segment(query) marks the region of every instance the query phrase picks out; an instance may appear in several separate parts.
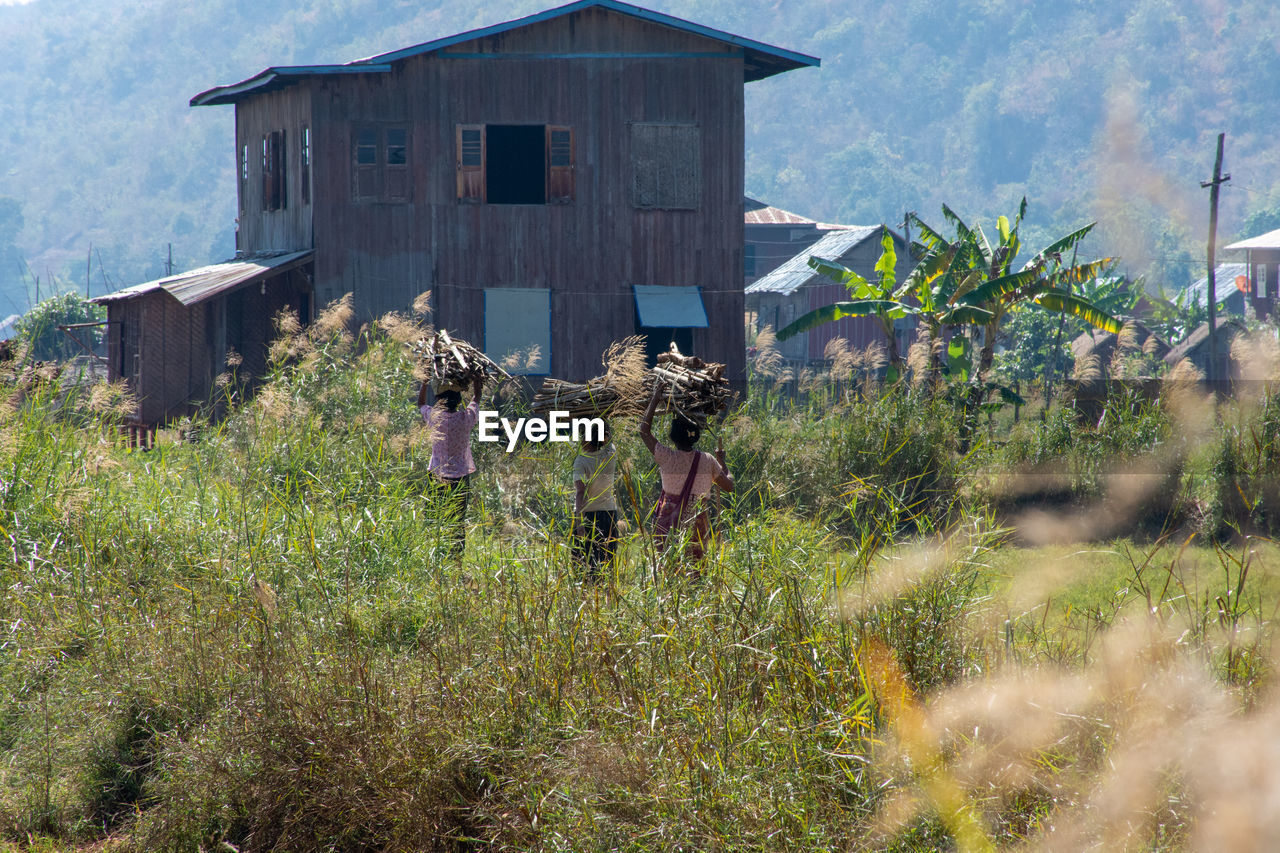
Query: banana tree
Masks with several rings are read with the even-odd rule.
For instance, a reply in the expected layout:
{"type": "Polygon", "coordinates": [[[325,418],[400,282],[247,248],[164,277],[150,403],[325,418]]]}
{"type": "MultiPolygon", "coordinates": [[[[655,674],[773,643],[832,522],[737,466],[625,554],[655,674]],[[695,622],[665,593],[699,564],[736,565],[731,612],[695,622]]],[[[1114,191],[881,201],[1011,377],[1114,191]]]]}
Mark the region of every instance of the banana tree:
{"type": "Polygon", "coordinates": [[[945,325],[987,322],[990,318],[990,313],[981,307],[949,305],[929,290],[933,277],[924,285],[918,268],[900,284],[896,272],[897,257],[892,233],[886,227],[881,236],[881,254],[875,266],[876,280],[871,280],[835,261],[811,257],[808,263],[811,268],[844,285],[852,299],[820,307],[801,316],[780,331],[778,337],[783,340],[825,323],[848,317],[871,316],[879,322],[886,338],[891,381],[902,374],[903,358],[897,344],[894,326],[896,320],[907,317],[918,318],[930,331],[932,341],[945,325]]]}
{"type": "MultiPolygon", "coordinates": [[[[935,289],[951,306],[983,309],[990,316],[979,324],[986,329],[976,376],[985,379],[991,368],[1001,322],[1013,307],[1026,304],[1081,318],[1095,327],[1118,333],[1122,322],[1079,292],[1084,283],[1094,279],[1114,263],[1110,257],[1081,263],[1064,262],[1064,255],[1074,252],[1081,241],[1093,230],[1093,222],[1045,246],[1015,272],[1012,265],[1022,246],[1018,232],[1028,206],[1025,197],[1013,222],[1001,215],[996,222],[998,240],[993,246],[980,225],[971,228],[945,204],[942,213],[955,230],[957,238],[949,240],[912,214],[924,253],[923,267],[933,256],[949,258],[946,275],[938,274],[942,280],[935,289]]],[[[932,270],[926,267],[921,276],[927,278],[932,270]]]]}

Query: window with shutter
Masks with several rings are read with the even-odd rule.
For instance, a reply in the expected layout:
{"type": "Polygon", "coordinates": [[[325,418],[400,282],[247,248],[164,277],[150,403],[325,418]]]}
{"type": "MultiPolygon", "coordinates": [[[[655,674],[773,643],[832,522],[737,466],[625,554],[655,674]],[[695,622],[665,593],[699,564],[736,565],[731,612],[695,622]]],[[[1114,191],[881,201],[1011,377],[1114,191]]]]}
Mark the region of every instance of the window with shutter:
{"type": "Polygon", "coordinates": [[[287,207],[287,198],[285,178],[285,131],[273,131],[263,136],[262,159],[263,174],[262,191],[262,210],[273,211],[287,207]]]}
{"type": "Polygon", "coordinates": [[[357,126],[354,131],[352,151],[353,159],[353,199],[359,201],[374,201],[381,197],[381,166],[382,162],[378,128],[370,126],[357,126]]]}
{"type": "Polygon", "coordinates": [[[311,138],[309,126],[302,126],[301,131],[301,142],[300,146],[301,164],[300,175],[302,204],[311,204],[311,138]]]}
{"type": "Polygon", "coordinates": [[[548,203],[570,203],[574,197],[574,156],[573,133],[571,128],[560,126],[546,126],[547,176],[546,197],[548,203]]]}
{"type": "Polygon", "coordinates": [[[385,164],[383,186],[385,201],[405,201],[410,198],[409,145],[409,133],[407,128],[385,128],[385,164]]]}
{"type": "Polygon", "coordinates": [[[239,200],[239,209],[243,214],[247,209],[247,196],[249,184],[249,147],[247,143],[242,145],[239,154],[238,180],[239,200]]]}
{"type": "Polygon", "coordinates": [[[456,131],[457,187],[457,198],[463,202],[482,203],[485,199],[485,129],[483,125],[458,125],[456,131]]]}

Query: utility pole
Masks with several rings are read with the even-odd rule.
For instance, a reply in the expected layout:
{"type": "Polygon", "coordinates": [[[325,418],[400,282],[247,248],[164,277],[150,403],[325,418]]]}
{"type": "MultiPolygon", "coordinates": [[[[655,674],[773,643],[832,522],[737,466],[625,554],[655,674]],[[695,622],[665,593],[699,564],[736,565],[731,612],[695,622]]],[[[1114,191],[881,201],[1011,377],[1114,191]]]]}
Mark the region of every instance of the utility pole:
{"type": "Polygon", "coordinates": [[[166,276],[173,276],[172,245],[171,241],[168,245],[168,257],[166,263],[166,276]]]}
{"type": "Polygon", "coordinates": [[[1218,133],[1214,171],[1212,180],[1201,183],[1202,188],[1210,188],[1210,213],[1207,249],[1208,274],[1207,279],[1208,322],[1209,328],[1209,360],[1207,377],[1211,387],[1216,388],[1219,370],[1216,328],[1216,265],[1215,256],[1219,195],[1220,185],[1230,180],[1230,174],[1222,175],[1222,167],[1225,133],[1218,133]]]}
{"type": "Polygon", "coordinates": [[[85,297],[87,301],[90,297],[90,283],[91,267],[93,247],[91,241],[87,255],[86,268],[86,286],[85,297]]]}

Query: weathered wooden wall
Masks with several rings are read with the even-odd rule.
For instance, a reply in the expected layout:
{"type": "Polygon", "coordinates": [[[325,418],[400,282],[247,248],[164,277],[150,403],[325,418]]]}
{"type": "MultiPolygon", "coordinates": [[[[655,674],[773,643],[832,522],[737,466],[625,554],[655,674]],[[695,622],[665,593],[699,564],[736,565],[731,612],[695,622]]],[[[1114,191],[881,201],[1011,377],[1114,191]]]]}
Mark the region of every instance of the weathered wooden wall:
{"type": "MultiPolygon", "coordinates": [[[[404,61],[392,73],[316,78],[289,91],[310,91],[314,154],[313,196],[317,301],[320,306],[351,290],[362,318],[405,306],[424,289],[434,291],[435,321],[479,345],[484,344],[484,287],[538,287],[551,289],[552,349],[549,372],[578,380],[600,372],[599,356],[608,343],[635,332],[633,285],[701,285],[711,328],[695,330],[694,349],[703,357],[728,363],[730,376],[741,377],[743,368],[742,221],[743,161],[743,59],[723,44],[596,8],[404,61]],[[535,124],[568,126],[574,129],[574,199],[568,204],[528,205],[467,204],[457,200],[456,127],[460,124],[535,124]],[[632,204],[631,122],[695,123],[699,129],[701,151],[699,207],[692,210],[639,210],[632,204]],[[410,201],[352,201],[352,133],[358,124],[409,126],[410,201]],[[593,58],[556,56],[568,53],[604,54],[593,58]]],[[[307,114],[289,99],[268,95],[242,103],[240,125],[258,135],[273,121],[249,120],[248,111],[292,110],[298,122],[307,114]]],[[[242,227],[245,248],[267,247],[242,227]]]]}
{"type": "Polygon", "coordinates": [[[236,168],[238,192],[244,191],[237,212],[239,223],[238,248],[250,252],[269,250],[298,250],[312,247],[312,212],[315,205],[314,193],[309,204],[303,202],[302,129],[311,125],[311,98],[305,88],[296,86],[250,98],[236,105],[236,168]],[[285,162],[286,202],[284,208],[268,211],[263,209],[263,179],[262,146],[264,133],[285,130],[285,162]],[[244,145],[248,145],[249,173],[247,181],[242,183],[240,177],[240,155],[244,145]]]}

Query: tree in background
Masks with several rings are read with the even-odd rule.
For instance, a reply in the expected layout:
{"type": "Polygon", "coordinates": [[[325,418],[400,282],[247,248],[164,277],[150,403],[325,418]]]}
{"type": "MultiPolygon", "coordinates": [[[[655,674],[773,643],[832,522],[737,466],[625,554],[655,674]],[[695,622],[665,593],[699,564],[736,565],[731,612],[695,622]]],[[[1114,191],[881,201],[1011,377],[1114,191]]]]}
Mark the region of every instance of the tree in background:
{"type": "Polygon", "coordinates": [[[0,196],[0,296],[7,296],[8,300],[0,299],[0,315],[7,314],[10,310],[19,311],[22,309],[13,301],[13,295],[23,293],[23,256],[17,246],[18,236],[24,225],[21,203],[16,199],[0,196]]]}
{"type": "MultiPolygon", "coordinates": [[[[20,319],[16,326],[18,342],[31,345],[30,357],[37,360],[66,360],[85,353],[83,349],[59,329],[59,325],[94,322],[104,319],[104,310],[75,292],[68,292],[43,301],[20,319]]],[[[101,343],[102,335],[101,327],[79,330],[78,338],[94,349],[101,343]]]]}
{"type": "Polygon", "coordinates": [[[996,220],[997,243],[992,244],[980,225],[971,228],[945,204],[942,213],[955,232],[955,239],[949,239],[914,215],[910,217],[919,231],[923,265],[932,257],[948,258],[947,275],[956,283],[947,304],[982,309],[990,315],[984,322],[982,346],[974,378],[975,386],[988,381],[1003,320],[1016,308],[1032,306],[1080,318],[1096,327],[1118,333],[1122,321],[1090,300],[1082,288],[1112,265],[1111,257],[1079,263],[1074,258],[1076,248],[1094,227],[1094,222],[1048,244],[1013,273],[1014,263],[1022,247],[1018,232],[1028,206],[1025,197],[1012,224],[1004,215],[996,220]],[[1070,251],[1073,257],[1064,263],[1064,255],[1070,251]]]}

